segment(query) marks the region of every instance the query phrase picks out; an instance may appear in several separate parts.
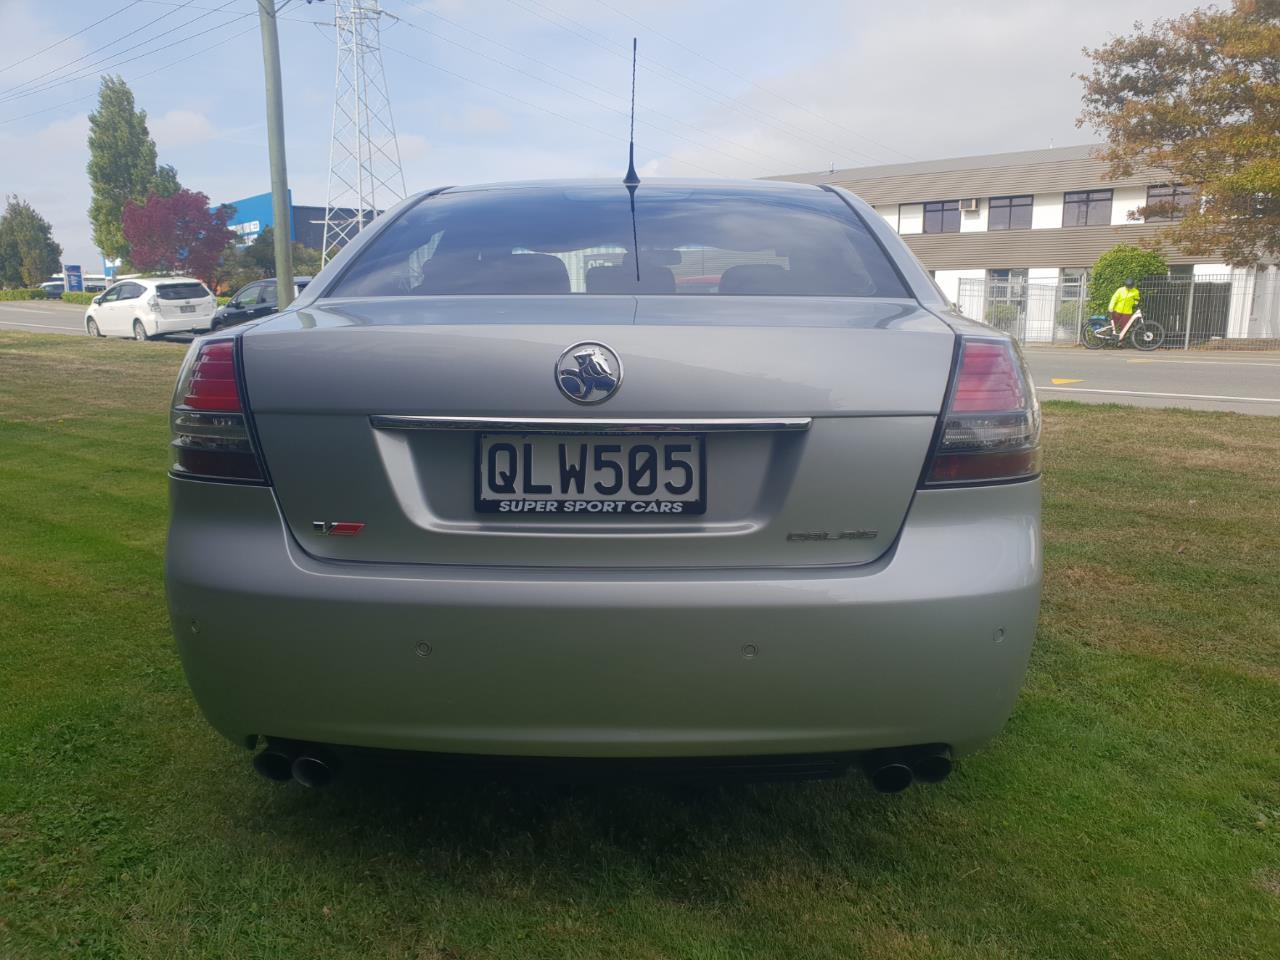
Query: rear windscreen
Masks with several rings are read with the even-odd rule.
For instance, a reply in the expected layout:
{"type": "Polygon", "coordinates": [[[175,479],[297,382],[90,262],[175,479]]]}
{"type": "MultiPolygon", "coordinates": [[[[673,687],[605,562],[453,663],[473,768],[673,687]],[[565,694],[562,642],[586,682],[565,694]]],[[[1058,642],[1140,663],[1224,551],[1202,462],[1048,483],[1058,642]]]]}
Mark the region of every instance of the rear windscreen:
{"type": "Polygon", "coordinates": [[[162,300],[178,300],[206,298],[211,295],[203,284],[194,282],[186,283],[160,284],[156,289],[158,298],[162,300]]]}
{"type": "Polygon", "coordinates": [[[624,186],[495,188],[426,197],[372,240],[327,292],[328,297],[579,294],[740,295],[848,297],[909,297],[899,276],[862,221],[837,195],[820,189],[788,191],[749,188],[685,188],[640,184],[633,201],[624,186]]]}

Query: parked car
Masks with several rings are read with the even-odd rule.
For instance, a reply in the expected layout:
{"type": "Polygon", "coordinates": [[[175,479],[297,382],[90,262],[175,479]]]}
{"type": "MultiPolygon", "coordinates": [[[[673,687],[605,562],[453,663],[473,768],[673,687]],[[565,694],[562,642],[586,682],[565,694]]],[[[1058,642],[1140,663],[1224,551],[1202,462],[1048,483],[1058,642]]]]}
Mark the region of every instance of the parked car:
{"type": "Polygon", "coordinates": [[[86,332],[91,336],[130,336],[140,341],[162,334],[178,332],[198,332],[210,329],[216,306],[215,296],[199,280],[181,277],[126,279],[114,284],[92,301],[85,314],[86,332]]]}
{"type": "Polygon", "coordinates": [[[39,285],[47,299],[59,299],[64,291],[64,285],[62,281],[47,281],[39,285]]]}
{"type": "MultiPolygon", "coordinates": [[[[218,307],[212,325],[213,331],[277,312],[278,288],[275,277],[251,283],[238,290],[228,303],[218,307]]],[[[308,275],[294,278],[295,297],[305,288],[312,278],[308,275]]]]}
{"type": "Polygon", "coordinates": [[[266,741],[254,764],[267,777],[316,785],[331,776],[334,745],[508,757],[651,760],[820,775],[863,765],[881,791],[946,777],[954,756],[976,749],[999,732],[1018,697],[1035,631],[1041,582],[1039,404],[1016,342],[954,312],[896,233],[865,203],[839,188],[788,183],[654,181],[628,192],[620,183],[572,182],[453,188],[414,196],[364,230],[280,315],[195,342],[179,375],[172,410],[171,514],[166,569],[169,610],[186,674],[202,711],[219,732],[248,748],[266,741]],[[684,256],[718,270],[715,294],[675,283],[684,256]],[[619,263],[590,264],[597,251],[626,251],[619,263]]]}

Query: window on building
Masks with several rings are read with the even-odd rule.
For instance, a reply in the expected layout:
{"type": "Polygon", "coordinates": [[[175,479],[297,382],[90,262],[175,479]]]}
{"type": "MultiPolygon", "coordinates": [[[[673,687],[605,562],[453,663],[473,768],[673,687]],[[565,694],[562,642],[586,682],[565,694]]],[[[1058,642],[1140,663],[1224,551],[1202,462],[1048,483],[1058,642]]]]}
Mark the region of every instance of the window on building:
{"type": "Polygon", "coordinates": [[[1063,268],[1061,272],[1061,288],[1063,300],[1072,300],[1081,298],[1087,289],[1089,270],[1084,268],[1063,268]]]}
{"type": "Polygon", "coordinates": [[[944,233],[959,232],[960,226],[959,200],[928,202],[924,204],[924,215],[923,232],[927,234],[932,233],[944,233]]]}
{"type": "Polygon", "coordinates": [[[1148,186],[1144,218],[1147,222],[1181,220],[1189,211],[1194,209],[1198,201],[1197,194],[1193,188],[1187,186],[1174,184],[1148,186]]]}
{"type": "Polygon", "coordinates": [[[1107,225],[1111,224],[1113,190],[1107,189],[1069,192],[1064,193],[1063,222],[1064,227],[1107,225]]]}
{"type": "Polygon", "coordinates": [[[988,204],[988,230],[1029,229],[1032,224],[1033,197],[1028,194],[1019,196],[991,197],[988,204]]]}

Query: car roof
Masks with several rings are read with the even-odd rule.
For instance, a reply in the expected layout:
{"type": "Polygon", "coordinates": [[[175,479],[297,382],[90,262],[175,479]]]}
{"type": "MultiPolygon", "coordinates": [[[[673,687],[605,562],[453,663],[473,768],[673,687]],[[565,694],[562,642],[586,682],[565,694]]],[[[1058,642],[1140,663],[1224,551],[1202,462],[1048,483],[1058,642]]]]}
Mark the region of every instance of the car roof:
{"type": "Polygon", "coordinates": [[[113,283],[112,286],[127,282],[131,282],[148,285],[191,283],[199,283],[203,285],[200,279],[182,276],[174,277],[135,277],[123,278],[113,283]]]}

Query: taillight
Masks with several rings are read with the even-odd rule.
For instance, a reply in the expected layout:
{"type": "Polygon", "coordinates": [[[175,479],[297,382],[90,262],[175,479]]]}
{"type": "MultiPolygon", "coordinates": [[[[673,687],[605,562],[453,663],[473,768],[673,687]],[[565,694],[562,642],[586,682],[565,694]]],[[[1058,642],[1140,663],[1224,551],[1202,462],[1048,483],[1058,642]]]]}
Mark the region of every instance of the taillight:
{"type": "Polygon", "coordinates": [[[961,343],[961,351],[936,444],[922,485],[927,486],[967,485],[1028,479],[1040,473],[1040,412],[1034,389],[1020,352],[1013,341],[965,337],[961,343]]]}
{"type": "Polygon", "coordinates": [[[265,474],[253,446],[237,375],[237,339],[225,339],[196,341],[185,360],[174,395],[171,417],[175,461],[171,470],[176,476],[242,482],[265,482],[265,474]]]}

